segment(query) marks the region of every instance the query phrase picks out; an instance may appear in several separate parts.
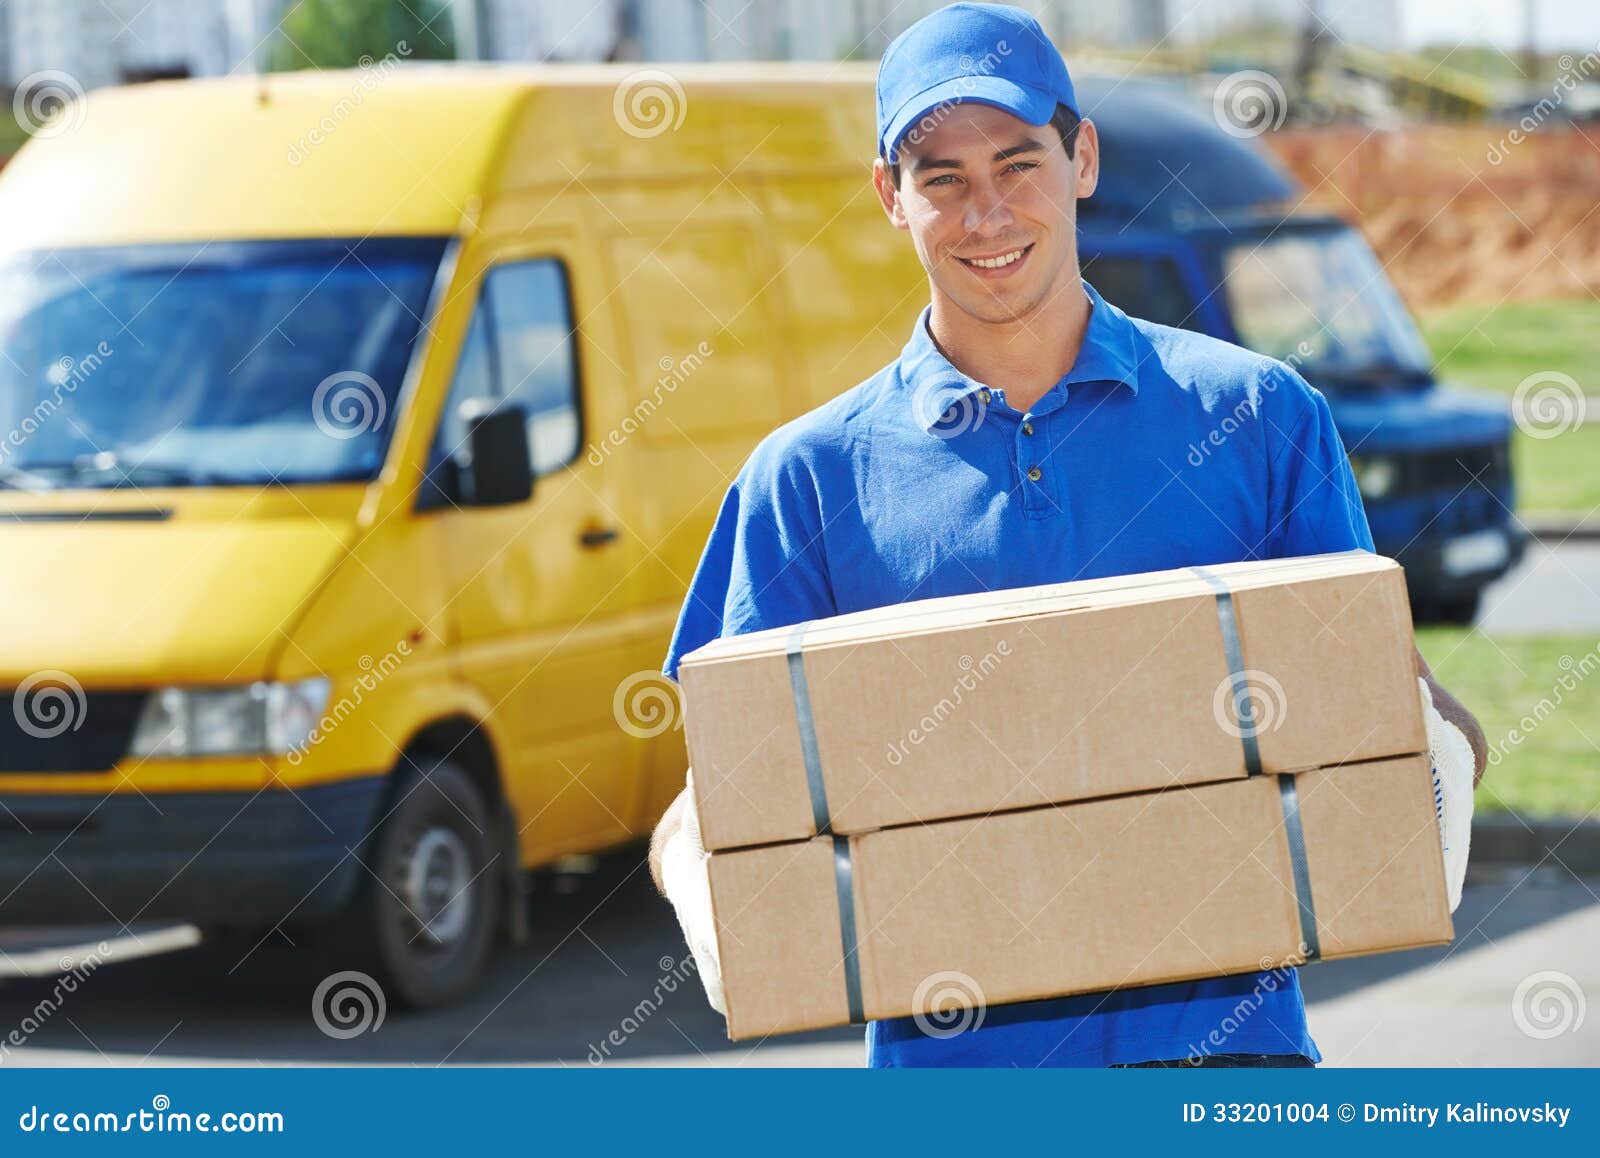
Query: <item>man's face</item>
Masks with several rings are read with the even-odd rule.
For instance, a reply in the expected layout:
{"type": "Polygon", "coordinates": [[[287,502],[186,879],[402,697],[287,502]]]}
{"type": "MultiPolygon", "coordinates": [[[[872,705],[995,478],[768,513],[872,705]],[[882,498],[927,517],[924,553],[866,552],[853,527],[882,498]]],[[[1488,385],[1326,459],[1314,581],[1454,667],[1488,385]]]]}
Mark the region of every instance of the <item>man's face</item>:
{"type": "Polygon", "coordinates": [[[1053,125],[1033,126],[998,108],[974,102],[947,107],[932,131],[910,134],[900,143],[900,184],[881,159],[875,164],[874,183],[892,223],[909,232],[937,297],[979,321],[1001,324],[1025,320],[1049,304],[1078,277],[1075,237],[1076,199],[1093,193],[1098,170],[1098,146],[1093,124],[1082,121],[1071,157],[1053,125]]]}

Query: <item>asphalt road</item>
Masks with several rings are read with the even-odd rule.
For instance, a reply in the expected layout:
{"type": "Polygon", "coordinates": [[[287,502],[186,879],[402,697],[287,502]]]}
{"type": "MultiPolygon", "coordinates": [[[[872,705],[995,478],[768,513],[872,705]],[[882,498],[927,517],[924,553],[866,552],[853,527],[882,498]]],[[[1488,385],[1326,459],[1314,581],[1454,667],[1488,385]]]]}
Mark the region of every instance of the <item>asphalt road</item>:
{"type": "MultiPolygon", "coordinates": [[[[0,1065],[61,1064],[710,1064],[859,1065],[863,1056],[860,1031],[848,1029],[735,1046],[684,965],[685,951],[670,910],[652,891],[638,848],[606,856],[585,874],[540,874],[532,894],[534,941],[502,955],[480,994],[457,1008],[421,1015],[388,1010],[380,1026],[352,1036],[330,1036],[313,1017],[313,994],[333,966],[315,963],[286,945],[205,947],[186,929],[0,930],[0,1065]]],[[[1543,868],[1499,871],[1469,884],[1450,947],[1319,964],[1301,972],[1314,1032],[1330,1064],[1600,1064],[1600,1011],[1584,1025],[1588,994],[1600,996],[1600,880],[1581,880],[1543,868]]],[[[1555,551],[1535,545],[1522,567],[1489,592],[1483,625],[1492,632],[1600,631],[1600,543],[1571,543],[1555,551]]]]}
{"type": "Polygon", "coordinates": [[[1487,589],[1478,625],[1486,632],[1500,634],[1535,634],[1559,632],[1600,632],[1600,540],[1570,539],[1556,548],[1539,542],[1531,543],[1520,566],[1487,589]]]}

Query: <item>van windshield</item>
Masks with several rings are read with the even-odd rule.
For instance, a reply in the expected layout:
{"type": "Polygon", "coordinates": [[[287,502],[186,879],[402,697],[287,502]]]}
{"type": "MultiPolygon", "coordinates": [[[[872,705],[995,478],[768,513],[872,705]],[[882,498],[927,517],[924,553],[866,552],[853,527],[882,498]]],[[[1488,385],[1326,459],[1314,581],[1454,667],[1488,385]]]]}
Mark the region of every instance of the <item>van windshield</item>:
{"type": "Polygon", "coordinates": [[[26,252],[0,263],[0,486],[61,487],[252,485],[373,479],[395,424],[399,391],[446,242],[432,239],[293,240],[147,245],[26,252]]]}
{"type": "Polygon", "coordinates": [[[1222,255],[1225,291],[1235,331],[1247,348],[1291,363],[1308,379],[1340,385],[1377,385],[1429,379],[1430,352],[1377,258],[1360,235],[1349,228],[1281,231],[1267,238],[1233,244],[1222,255]]]}

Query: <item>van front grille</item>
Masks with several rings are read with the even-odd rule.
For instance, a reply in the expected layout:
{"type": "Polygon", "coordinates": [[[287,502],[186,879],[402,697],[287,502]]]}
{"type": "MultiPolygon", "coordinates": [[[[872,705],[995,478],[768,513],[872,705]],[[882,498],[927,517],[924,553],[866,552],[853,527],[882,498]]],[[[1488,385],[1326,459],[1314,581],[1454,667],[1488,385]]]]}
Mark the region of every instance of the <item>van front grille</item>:
{"type": "Polygon", "coordinates": [[[90,773],[109,770],[127,752],[132,734],[149,693],[145,691],[82,691],[63,683],[38,684],[3,690],[4,701],[0,706],[0,772],[90,773]]]}

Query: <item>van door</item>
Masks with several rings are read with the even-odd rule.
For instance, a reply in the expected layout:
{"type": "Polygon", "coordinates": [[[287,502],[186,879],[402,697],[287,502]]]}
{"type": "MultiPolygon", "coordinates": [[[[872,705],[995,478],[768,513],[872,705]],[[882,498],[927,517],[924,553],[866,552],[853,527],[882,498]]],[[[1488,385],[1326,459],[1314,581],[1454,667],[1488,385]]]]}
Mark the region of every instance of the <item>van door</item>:
{"type": "Polygon", "coordinates": [[[468,290],[476,301],[429,460],[429,472],[444,495],[437,516],[446,524],[446,569],[462,676],[487,693],[513,750],[500,753],[527,864],[601,846],[629,836],[637,786],[638,745],[620,728],[613,712],[614,698],[636,672],[655,665],[636,614],[642,539],[628,527],[623,471],[597,471],[580,450],[599,405],[586,366],[607,357],[581,316],[586,287],[574,283],[576,243],[568,236],[549,236],[532,245],[499,248],[468,290]],[[525,407],[535,484],[529,501],[496,508],[462,507],[452,468],[463,460],[468,420],[474,411],[508,404],[525,407]]]}

